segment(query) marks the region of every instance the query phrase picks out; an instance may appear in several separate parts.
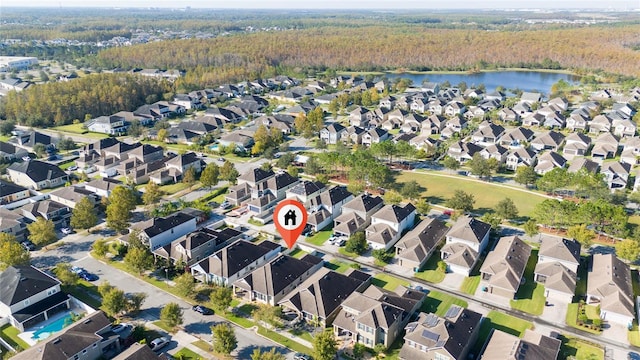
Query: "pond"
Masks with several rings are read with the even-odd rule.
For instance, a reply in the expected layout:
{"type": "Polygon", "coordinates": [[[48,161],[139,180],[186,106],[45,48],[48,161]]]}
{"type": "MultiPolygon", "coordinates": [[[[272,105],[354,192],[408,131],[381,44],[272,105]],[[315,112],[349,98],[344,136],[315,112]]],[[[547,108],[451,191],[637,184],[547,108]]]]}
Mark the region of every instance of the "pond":
{"type": "Polygon", "coordinates": [[[408,78],[412,80],[414,86],[418,86],[426,81],[440,83],[447,81],[453,86],[465,81],[468,87],[478,86],[483,83],[488,92],[493,92],[499,85],[508,90],[520,89],[524,91],[549,93],[553,84],[562,79],[571,84],[579,82],[579,76],[569,74],[538,71],[493,71],[491,72],[467,73],[433,73],[415,74],[409,73],[387,74],[388,79],[403,78],[408,78]]]}

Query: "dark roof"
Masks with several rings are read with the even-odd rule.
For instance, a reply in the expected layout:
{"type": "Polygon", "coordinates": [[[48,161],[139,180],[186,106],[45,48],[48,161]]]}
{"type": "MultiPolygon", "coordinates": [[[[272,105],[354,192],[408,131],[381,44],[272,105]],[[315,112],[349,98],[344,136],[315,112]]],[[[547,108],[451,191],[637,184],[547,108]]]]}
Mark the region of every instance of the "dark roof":
{"type": "Polygon", "coordinates": [[[266,179],[274,175],[274,174],[273,170],[266,171],[261,169],[262,168],[256,168],[254,169],[249,171],[241,176],[240,177],[239,179],[252,182],[257,183],[266,179]]]}
{"type": "Polygon", "coordinates": [[[9,154],[15,154],[16,152],[17,147],[9,143],[4,142],[0,141],[0,152],[3,152],[9,154]]]}
{"type": "Polygon", "coordinates": [[[278,294],[289,285],[294,282],[322,260],[316,257],[310,256],[306,256],[301,259],[297,259],[288,255],[280,255],[264,266],[259,268],[244,278],[254,291],[265,294],[274,295],[278,294]]]}
{"type": "Polygon", "coordinates": [[[357,197],[356,197],[344,206],[348,205],[352,208],[356,206],[358,210],[364,210],[366,213],[383,203],[383,199],[378,196],[372,196],[368,194],[363,194],[357,197]]]}
{"type": "Polygon", "coordinates": [[[336,186],[321,194],[321,200],[324,205],[328,205],[332,206],[339,203],[352,196],[353,194],[349,192],[345,186],[336,186]]]}
{"type": "Polygon", "coordinates": [[[348,277],[364,282],[368,281],[371,279],[371,275],[356,269],[353,269],[348,275],[348,277]]]}
{"type": "Polygon", "coordinates": [[[67,301],[69,297],[66,293],[62,292],[56,292],[56,293],[41,300],[35,303],[12,314],[17,321],[22,323],[47,310],[67,301]]]}
{"type": "Polygon", "coordinates": [[[178,212],[164,218],[157,218],[153,220],[153,225],[143,230],[150,238],[156,236],[180,225],[194,219],[194,217],[190,215],[186,214],[182,212],[178,212]]]}
{"type": "Polygon", "coordinates": [[[0,273],[0,301],[6,305],[11,306],[59,284],[60,282],[37,269],[31,266],[10,266],[0,273]]]}
{"type": "Polygon", "coordinates": [[[145,344],[133,343],[130,347],[112,359],[113,360],[157,360],[162,359],[163,354],[159,355],[155,353],[150,347],[145,344]]]}
{"type": "Polygon", "coordinates": [[[318,181],[312,181],[304,180],[299,184],[290,189],[290,192],[297,195],[309,195],[317,192],[325,188],[324,184],[318,181]]]}
{"type": "Polygon", "coordinates": [[[27,189],[23,187],[0,179],[0,197],[2,197],[17,193],[25,190],[27,189]]]}
{"type": "Polygon", "coordinates": [[[180,129],[187,130],[198,133],[206,133],[216,130],[217,126],[212,124],[196,121],[182,121],[176,126],[180,129]]]}
{"type": "Polygon", "coordinates": [[[300,180],[296,177],[291,176],[288,172],[283,172],[275,175],[275,177],[268,180],[267,187],[271,189],[281,189],[290,185],[300,180]]]}
{"type": "Polygon", "coordinates": [[[36,160],[29,161],[20,163],[13,163],[8,169],[23,173],[25,173],[29,178],[35,182],[40,182],[46,180],[56,179],[61,177],[65,177],[68,175],[56,165],[36,160]]]}
{"type": "Polygon", "coordinates": [[[198,263],[206,272],[211,273],[213,269],[210,268],[212,259],[220,259],[222,267],[222,274],[217,274],[227,277],[237,273],[258,259],[271,251],[281,246],[269,241],[265,241],[259,244],[255,244],[242,240],[233,243],[217,252],[210,257],[198,263]]]}
{"type": "Polygon", "coordinates": [[[466,309],[464,309],[455,322],[449,322],[447,327],[449,336],[444,346],[447,351],[455,358],[459,358],[459,356],[468,343],[470,338],[476,327],[480,326],[480,323],[482,319],[482,315],[474,311],[466,309]]]}
{"type": "Polygon", "coordinates": [[[99,152],[101,150],[112,146],[120,142],[116,138],[108,137],[103,139],[102,139],[90,144],[87,145],[83,148],[86,150],[95,150],[99,152]]]}

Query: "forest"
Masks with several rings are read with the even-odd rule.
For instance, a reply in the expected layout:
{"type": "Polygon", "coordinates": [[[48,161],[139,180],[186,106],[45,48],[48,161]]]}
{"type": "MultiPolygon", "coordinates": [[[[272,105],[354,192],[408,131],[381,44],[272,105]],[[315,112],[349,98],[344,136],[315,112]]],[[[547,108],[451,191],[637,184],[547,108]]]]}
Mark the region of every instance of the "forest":
{"type": "Polygon", "coordinates": [[[99,116],[112,114],[124,110],[132,111],[141,105],[162,99],[163,94],[171,90],[170,84],[153,79],[129,74],[96,74],[83,77],[73,81],[49,83],[31,87],[23,92],[9,92],[0,104],[0,117],[26,126],[41,127],[58,126],[68,124],[75,120],[82,121],[99,116]]]}
{"type": "Polygon", "coordinates": [[[281,69],[322,71],[329,68],[346,71],[427,70],[452,70],[473,71],[496,67],[545,68],[545,64],[572,70],[598,70],[630,76],[640,76],[640,53],[627,46],[640,38],[640,24],[616,27],[594,26],[580,28],[515,31],[481,31],[465,29],[433,29],[416,26],[397,27],[371,26],[352,29],[337,27],[328,27],[290,31],[253,33],[207,39],[174,40],[127,47],[111,48],[98,53],[95,65],[104,68],[120,67],[127,68],[140,67],[193,69],[183,80],[188,85],[209,86],[219,82],[268,76],[281,69]]]}

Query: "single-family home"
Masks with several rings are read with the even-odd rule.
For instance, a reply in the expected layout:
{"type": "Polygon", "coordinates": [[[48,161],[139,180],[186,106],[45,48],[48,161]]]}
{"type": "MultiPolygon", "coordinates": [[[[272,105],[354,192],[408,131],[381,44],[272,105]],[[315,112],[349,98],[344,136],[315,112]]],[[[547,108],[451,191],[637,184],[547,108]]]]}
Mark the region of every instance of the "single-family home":
{"type": "Polygon", "coordinates": [[[393,344],[414,313],[419,310],[426,297],[425,293],[400,286],[393,292],[384,290],[371,284],[363,293],[354,292],[342,303],[340,311],[333,322],[334,335],[349,337],[356,343],[360,343],[368,347],[373,347],[380,344],[387,348],[393,344]]]}
{"type": "Polygon", "coordinates": [[[601,168],[600,173],[604,175],[605,180],[608,186],[611,191],[619,190],[623,190],[626,188],[629,177],[631,170],[631,164],[614,161],[610,162],[603,163],[601,168]]]}
{"type": "MultiPolygon", "coordinates": [[[[154,218],[141,222],[132,225],[130,231],[138,231],[138,235],[144,244],[148,246],[152,252],[157,249],[164,246],[181,237],[196,230],[196,226],[197,218],[180,211],[163,218],[154,218]]],[[[126,242],[131,233],[121,239],[126,242]]]]}
{"type": "Polygon", "coordinates": [[[480,146],[470,142],[458,141],[450,145],[447,151],[447,155],[453,158],[462,163],[472,159],[475,154],[480,152],[483,148],[480,146]]]}
{"type": "Polygon", "coordinates": [[[307,223],[313,231],[319,231],[332,224],[334,219],[341,215],[343,206],[351,200],[353,199],[353,194],[347,190],[346,186],[335,186],[321,193],[319,199],[319,203],[309,211],[307,223]]]}
{"type": "Polygon", "coordinates": [[[367,274],[355,269],[350,269],[343,274],[330,270],[326,267],[322,267],[308,278],[293,291],[291,292],[278,302],[279,305],[297,313],[299,318],[309,321],[314,321],[320,324],[321,328],[332,324],[340,309],[340,305],[354,292],[362,292],[371,283],[371,275],[367,274]]]}
{"type": "Polygon", "coordinates": [[[49,199],[64,205],[73,210],[78,203],[78,202],[84,198],[88,198],[90,202],[94,204],[98,204],[100,200],[98,195],[82,187],[78,186],[68,186],[52,191],[49,195],[49,199]]]}
{"type": "Polygon", "coordinates": [[[580,112],[575,112],[574,110],[566,120],[566,128],[573,132],[576,131],[586,132],[588,128],[589,118],[589,114],[585,115],[580,112]]]}
{"type": "Polygon", "coordinates": [[[24,216],[20,214],[4,208],[0,207],[0,232],[9,234],[15,236],[17,241],[24,241],[26,233],[26,228],[27,220],[24,216]]]}
{"type": "Polygon", "coordinates": [[[117,186],[121,186],[122,182],[118,180],[107,178],[102,178],[93,180],[83,184],[85,189],[92,192],[101,197],[109,197],[111,193],[117,186]]]}
{"type": "Polygon", "coordinates": [[[28,151],[23,148],[14,145],[10,143],[0,141],[0,159],[4,159],[5,161],[9,161],[21,159],[29,155],[28,151]]]}
{"type": "Polygon", "coordinates": [[[567,157],[572,158],[576,156],[585,156],[587,153],[591,145],[591,138],[584,134],[575,132],[568,135],[565,140],[565,144],[563,150],[563,154],[567,157]]]}
{"type": "Polygon", "coordinates": [[[55,227],[62,227],[67,225],[72,214],[70,209],[68,206],[58,202],[47,199],[34,202],[30,202],[15,210],[22,214],[26,218],[35,222],[39,216],[47,220],[50,220],[54,223],[55,227]]]}
{"type": "Polygon", "coordinates": [[[314,209],[320,205],[320,194],[328,189],[327,188],[326,185],[318,181],[303,180],[296,185],[287,190],[285,193],[286,198],[292,198],[297,200],[304,204],[305,208],[310,209],[314,209]]]}
{"type": "Polygon", "coordinates": [[[228,227],[221,230],[217,229],[211,229],[205,227],[189,233],[173,241],[169,244],[158,248],[152,252],[155,257],[167,259],[174,263],[182,261],[188,266],[190,266],[209,256],[223,247],[241,238],[245,234],[237,229],[228,227]]]}
{"type": "Polygon", "coordinates": [[[442,359],[461,360],[468,359],[469,353],[478,338],[480,328],[483,318],[481,314],[471,310],[452,305],[443,318],[431,313],[420,313],[419,317],[405,327],[404,343],[400,351],[399,360],[429,359],[442,359]]]}
{"type": "Polygon", "coordinates": [[[606,115],[601,114],[595,116],[588,124],[590,134],[591,133],[597,134],[602,133],[607,133],[611,131],[612,120],[606,115]]]}
{"type": "Polygon", "coordinates": [[[535,92],[523,92],[520,98],[520,102],[523,103],[530,105],[534,103],[538,103],[541,101],[542,97],[543,96],[539,93],[535,92]]]}
{"type": "Polygon", "coordinates": [[[233,290],[235,295],[249,301],[255,301],[275,306],[278,302],[321,268],[323,267],[323,261],[321,258],[308,254],[300,259],[295,258],[288,255],[280,254],[262,266],[258,268],[249,274],[237,280],[233,284],[233,290]]]}
{"type": "Polygon", "coordinates": [[[523,116],[522,125],[528,127],[537,126],[541,126],[544,122],[546,118],[545,117],[545,116],[537,112],[533,112],[525,116],[523,116]]]}
{"type": "Polygon", "coordinates": [[[593,148],[591,152],[591,157],[597,161],[601,161],[606,159],[615,157],[618,151],[619,143],[619,139],[614,135],[608,132],[606,132],[601,134],[595,139],[593,148]]]}
{"type": "Polygon", "coordinates": [[[498,111],[498,118],[504,122],[516,123],[520,121],[520,114],[513,110],[514,109],[507,108],[503,108],[498,111]]]}
{"type": "Polygon", "coordinates": [[[586,158],[581,157],[573,160],[567,170],[568,173],[577,173],[581,171],[586,171],[590,173],[594,174],[598,172],[600,168],[600,164],[596,162],[586,158]]]}
{"type": "Polygon", "coordinates": [[[4,205],[30,197],[30,192],[27,188],[8,182],[4,180],[0,179],[0,205],[4,205]]]}
{"type": "Polygon", "coordinates": [[[441,258],[447,265],[448,270],[460,274],[468,276],[478,260],[480,254],[485,248],[489,240],[489,236],[491,227],[489,224],[468,216],[461,216],[451,227],[447,233],[446,238],[446,243],[441,250],[441,258]]]}
{"type": "Polygon", "coordinates": [[[580,253],[581,247],[580,243],[575,240],[558,237],[544,236],[541,240],[540,249],[538,255],[538,261],[534,271],[534,280],[538,283],[545,285],[545,296],[549,301],[558,300],[564,303],[571,303],[574,295],[577,281],[577,271],[580,264],[580,253]]]}
{"type": "Polygon", "coordinates": [[[535,172],[540,175],[543,175],[552,170],[556,168],[564,168],[567,164],[567,160],[563,156],[558,153],[554,151],[549,151],[551,152],[546,152],[539,157],[537,163],[535,167],[535,172]]]}
{"type": "Polygon", "coordinates": [[[395,204],[387,205],[371,216],[371,223],[366,229],[366,240],[370,247],[374,249],[382,249],[389,250],[400,238],[404,231],[411,229],[414,226],[416,214],[416,208],[410,203],[403,205],[397,205],[395,204]]]}
{"type": "Polygon", "coordinates": [[[482,290],[488,293],[512,299],[514,298],[522,281],[527,262],[531,253],[531,246],[527,244],[517,236],[510,236],[500,238],[494,249],[489,252],[480,270],[482,290]]]}
{"type": "MultiPolygon", "coordinates": [[[[366,108],[358,106],[360,107],[357,107],[349,113],[349,124],[352,126],[363,127],[363,128],[368,126],[370,121],[373,119],[374,115],[372,111],[366,108]]],[[[381,100],[380,106],[383,106],[383,102],[381,100]]]]}
{"type": "Polygon", "coordinates": [[[70,300],[68,295],[61,291],[61,282],[32,266],[9,266],[0,273],[0,317],[7,319],[10,324],[21,331],[33,327],[37,324],[47,320],[52,316],[70,308],[70,300]]]}
{"type": "Polygon", "coordinates": [[[336,144],[340,139],[341,141],[342,133],[346,131],[345,127],[338,123],[333,123],[320,130],[320,140],[324,141],[327,144],[336,144]]]}
{"type": "Polygon", "coordinates": [[[61,186],[69,181],[69,175],[55,165],[37,160],[33,160],[24,162],[11,164],[6,170],[10,180],[16,184],[30,189],[39,190],[61,186]]]}
{"type": "Polygon", "coordinates": [[[617,119],[613,120],[611,126],[613,134],[622,137],[633,137],[636,135],[637,127],[636,123],[630,118],[624,119],[617,119]]]}
{"type": "Polygon", "coordinates": [[[629,266],[621,260],[617,258],[615,254],[594,254],[588,271],[586,299],[586,303],[592,305],[600,305],[600,316],[603,320],[616,323],[625,326],[631,326],[635,318],[635,300],[633,293],[631,274],[629,266]]]}
{"type": "Polygon", "coordinates": [[[509,150],[506,156],[506,168],[513,171],[517,170],[518,167],[523,166],[530,166],[534,165],[537,155],[533,150],[526,148],[520,147],[509,150]]]}
{"type": "Polygon", "coordinates": [[[500,139],[499,144],[505,147],[511,148],[515,148],[523,146],[527,143],[531,142],[536,134],[532,130],[522,127],[518,127],[513,129],[506,132],[500,139]]]}
{"type": "Polygon", "coordinates": [[[537,151],[548,150],[558,151],[558,150],[562,145],[564,143],[565,137],[562,133],[551,130],[538,136],[533,140],[531,142],[531,148],[537,151]]]}
{"type": "Polygon", "coordinates": [[[471,137],[473,141],[478,143],[487,145],[496,143],[505,132],[505,128],[500,125],[490,123],[482,122],[477,130],[471,137]]]}
{"type": "Polygon", "coordinates": [[[238,240],[197,263],[190,268],[192,275],[197,279],[206,283],[212,283],[223,286],[228,286],[248,274],[274,257],[282,250],[281,246],[270,241],[266,241],[256,244],[243,240],[238,240]]]}
{"type": "Polygon", "coordinates": [[[342,214],[334,219],[334,226],[333,230],[334,234],[344,235],[348,237],[359,231],[363,231],[371,222],[371,216],[384,206],[382,198],[376,196],[372,196],[368,194],[361,194],[348,202],[342,206],[342,214]]]}
{"type": "Polygon", "coordinates": [[[108,116],[102,116],[92,119],[88,121],[86,126],[89,131],[107,134],[112,135],[121,135],[126,133],[127,128],[127,124],[124,118],[116,115],[112,115],[108,116]]]}
{"type": "Polygon", "coordinates": [[[487,160],[492,158],[497,160],[501,164],[505,162],[508,153],[508,149],[498,144],[489,144],[479,152],[480,156],[487,160]]]}
{"type": "Polygon", "coordinates": [[[413,229],[404,235],[395,246],[398,265],[411,269],[415,272],[419,271],[433,254],[440,244],[444,241],[448,228],[445,223],[437,219],[431,218],[422,221],[413,229]]]}
{"type": "Polygon", "coordinates": [[[483,360],[506,359],[529,360],[536,360],[545,359],[553,360],[557,359],[562,344],[560,340],[526,329],[522,339],[516,336],[497,329],[492,329],[484,346],[479,359],[483,360]]]}
{"type": "Polygon", "coordinates": [[[55,149],[58,139],[37,131],[18,131],[15,136],[11,137],[8,142],[13,145],[24,149],[29,152],[35,152],[34,148],[36,144],[40,144],[44,145],[46,149],[55,149]]]}
{"type": "Polygon", "coordinates": [[[388,140],[391,136],[387,131],[381,128],[376,127],[363,134],[362,139],[362,144],[366,146],[370,146],[373,144],[388,140]]]}
{"type": "Polygon", "coordinates": [[[228,147],[233,144],[235,147],[235,151],[239,151],[242,152],[246,151],[252,147],[254,143],[254,140],[252,134],[238,130],[226,134],[221,137],[218,141],[218,148],[223,147],[228,147]]]}
{"type": "Polygon", "coordinates": [[[458,101],[451,101],[445,105],[443,109],[446,116],[451,117],[461,115],[466,111],[466,107],[462,102],[458,101]]]}

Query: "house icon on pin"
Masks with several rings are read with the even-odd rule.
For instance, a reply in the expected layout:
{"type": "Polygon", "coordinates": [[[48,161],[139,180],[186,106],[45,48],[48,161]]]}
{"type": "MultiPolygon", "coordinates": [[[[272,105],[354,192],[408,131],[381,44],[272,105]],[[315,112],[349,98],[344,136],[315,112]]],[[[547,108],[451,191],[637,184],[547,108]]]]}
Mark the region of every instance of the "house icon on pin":
{"type": "Polygon", "coordinates": [[[294,210],[292,209],[290,209],[284,216],[284,224],[285,226],[289,226],[290,225],[289,222],[291,222],[291,226],[295,226],[296,224],[296,217],[297,217],[294,210]]]}

